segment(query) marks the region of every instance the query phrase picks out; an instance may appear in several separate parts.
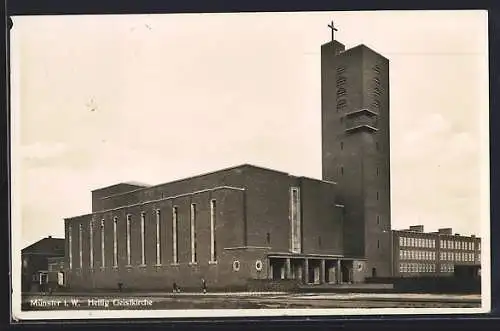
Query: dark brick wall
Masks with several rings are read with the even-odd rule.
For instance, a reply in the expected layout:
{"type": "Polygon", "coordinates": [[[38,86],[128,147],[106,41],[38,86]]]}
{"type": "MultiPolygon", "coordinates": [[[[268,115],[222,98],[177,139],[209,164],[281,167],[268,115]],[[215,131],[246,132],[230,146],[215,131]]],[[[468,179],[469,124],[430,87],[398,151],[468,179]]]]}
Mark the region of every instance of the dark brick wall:
{"type": "Polygon", "coordinates": [[[390,258],[392,250],[391,244],[390,181],[390,151],[389,86],[389,61],[367,47],[363,47],[363,82],[364,90],[363,107],[369,109],[373,101],[374,78],[378,76],[382,93],[378,98],[381,105],[377,108],[372,108],[378,113],[377,120],[377,132],[365,135],[364,164],[365,210],[365,229],[367,266],[369,270],[375,268],[378,276],[391,276],[391,262],[390,258]],[[380,67],[380,74],[376,74],[373,69],[376,64],[380,67]]]}
{"type": "Polygon", "coordinates": [[[241,173],[245,167],[235,167],[211,173],[184,179],[162,184],[127,193],[121,193],[105,198],[100,201],[100,210],[106,210],[159,199],[166,198],[219,186],[239,186],[241,183],[241,173]]]}
{"type": "Polygon", "coordinates": [[[129,268],[117,268],[75,270],[68,275],[68,281],[72,290],[85,289],[118,289],[118,283],[122,283],[125,290],[133,290],[137,289],[144,290],[151,289],[171,291],[174,282],[185,291],[200,291],[202,277],[206,280],[208,289],[226,289],[231,288],[244,289],[249,279],[263,279],[267,273],[265,261],[261,271],[257,271],[254,264],[258,260],[264,261],[265,252],[258,250],[245,250],[223,250],[217,264],[200,263],[196,265],[191,265],[187,263],[180,263],[176,265],[170,265],[156,266],[150,265],[143,267],[134,266],[129,268]],[[237,272],[233,268],[234,261],[239,261],[240,268],[237,272]]]}
{"type": "Polygon", "coordinates": [[[329,254],[334,255],[343,253],[342,208],[336,207],[336,185],[303,178],[301,181],[302,215],[303,253],[308,254],[329,254]]]}
{"type": "Polygon", "coordinates": [[[336,207],[335,184],[304,178],[298,178],[284,173],[251,166],[243,166],[185,180],[124,194],[119,194],[107,210],[66,220],[66,231],[68,222],[72,222],[73,265],[74,269],[67,278],[72,286],[110,287],[120,279],[130,283],[145,275],[152,282],[137,283],[139,287],[160,286],[162,278],[168,283],[180,278],[192,287],[204,274],[212,283],[237,285],[245,279],[261,277],[267,273],[266,266],[260,273],[254,269],[257,256],[265,262],[263,251],[286,252],[290,251],[290,187],[296,186],[301,188],[303,253],[342,254],[342,221],[341,208],[336,207]],[[215,199],[217,203],[216,236],[217,255],[220,259],[216,267],[210,264],[210,199],[215,199]],[[190,203],[196,204],[196,219],[197,265],[191,265],[190,224],[190,203]],[[178,209],[178,249],[179,265],[173,265],[172,244],[172,209],[175,205],[178,209]],[[161,267],[156,267],[156,208],[161,210],[161,267]],[[131,268],[127,268],[126,241],[126,215],[131,214],[131,268]],[[146,267],[141,267],[141,246],[140,221],[143,211],[145,215],[145,249],[146,267]],[[118,267],[113,267],[113,217],[117,217],[117,237],[118,267]],[[83,224],[83,270],[79,270],[78,225],[83,224]],[[94,271],[89,271],[90,251],[89,225],[93,218],[94,271]],[[235,259],[240,259],[248,265],[235,274],[224,269],[235,259]],[[105,222],[105,268],[102,268],[100,226],[101,219],[105,222]],[[221,184],[245,188],[220,188],[221,184]],[[152,201],[132,205],[143,199],[153,199],[152,201]],[[247,251],[233,248],[248,246],[247,251]],[[136,199],[132,201],[120,201],[127,198],[136,199]],[[93,282],[85,285],[86,279],[93,282]],[[192,189],[194,194],[187,194],[192,189]]]}
{"type": "Polygon", "coordinates": [[[94,212],[100,210],[102,210],[104,206],[102,204],[103,198],[118,194],[122,194],[128,192],[137,190],[143,188],[143,186],[125,183],[118,184],[103,188],[94,190],[92,192],[92,211],[94,212]]]}
{"type": "Polygon", "coordinates": [[[72,223],[73,269],[69,274],[68,280],[71,286],[109,287],[116,280],[123,279],[130,282],[137,277],[147,275],[142,286],[148,286],[147,281],[151,276],[153,282],[159,273],[162,278],[166,277],[162,272],[169,274],[168,279],[172,280],[178,277],[183,279],[196,277],[205,273],[217,275],[219,272],[217,267],[209,264],[210,256],[210,200],[215,198],[217,205],[216,230],[217,256],[224,257],[224,247],[243,246],[243,190],[219,189],[211,192],[203,192],[188,196],[148,203],[138,206],[88,215],[66,221],[66,231],[68,231],[68,222],[72,223]],[[190,203],[196,203],[197,265],[191,265],[190,224],[190,203]],[[172,206],[178,207],[178,246],[179,266],[173,266],[172,241],[172,206]],[[162,267],[153,267],[156,263],[156,208],[161,210],[161,259],[162,267]],[[126,214],[131,214],[131,268],[127,268],[126,239],[126,214]],[[145,261],[148,267],[141,267],[142,257],[140,223],[142,211],[145,213],[145,261]],[[113,217],[117,217],[117,235],[118,267],[114,268],[113,237],[113,217]],[[94,271],[90,272],[90,235],[89,227],[92,217],[94,221],[93,229],[94,263],[94,271]],[[105,267],[102,269],[100,224],[104,218],[105,248],[105,267]],[[82,224],[82,232],[83,269],[80,271],[78,238],[79,224],[82,224]],[[95,282],[86,284],[86,280],[95,282]]]}
{"type": "Polygon", "coordinates": [[[289,211],[290,187],[299,185],[297,179],[285,173],[275,172],[257,168],[248,168],[244,170],[244,184],[246,188],[246,222],[247,246],[271,247],[272,251],[288,252],[290,249],[290,228],[289,211]],[[270,242],[267,242],[267,234],[269,232],[270,242]]]}
{"type": "Polygon", "coordinates": [[[322,46],[322,127],[323,179],[338,182],[339,199],[345,206],[344,239],[344,250],[346,255],[357,257],[366,257],[368,261],[366,270],[369,274],[375,267],[377,275],[389,275],[391,270],[390,223],[390,200],[389,101],[388,60],[362,45],[351,49],[337,56],[332,56],[328,44],[322,46]],[[368,109],[378,113],[369,123],[379,131],[346,131],[355,121],[346,117],[346,114],[362,109],[368,109]],[[375,106],[373,94],[375,74],[373,69],[375,65],[379,65],[380,96],[375,98],[380,102],[375,106]],[[343,86],[346,90],[346,96],[337,95],[340,89],[337,85],[339,81],[343,81],[343,86]],[[338,107],[339,100],[345,100],[343,107],[338,107]],[[337,68],[345,68],[339,76],[337,68]]]}

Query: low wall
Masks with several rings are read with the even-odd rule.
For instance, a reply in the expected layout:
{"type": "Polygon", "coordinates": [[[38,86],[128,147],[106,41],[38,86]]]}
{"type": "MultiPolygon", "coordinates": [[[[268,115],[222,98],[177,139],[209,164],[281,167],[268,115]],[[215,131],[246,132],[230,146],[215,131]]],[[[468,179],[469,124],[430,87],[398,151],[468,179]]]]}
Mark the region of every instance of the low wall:
{"type": "Polygon", "coordinates": [[[258,279],[250,279],[247,284],[247,291],[256,292],[295,292],[299,290],[300,282],[299,280],[280,280],[258,279]]]}
{"type": "Polygon", "coordinates": [[[439,277],[431,277],[407,277],[385,278],[367,278],[365,282],[375,284],[380,284],[393,283],[395,292],[426,293],[457,294],[477,294],[481,293],[481,283],[480,279],[472,278],[465,278],[445,276],[439,277]]]}

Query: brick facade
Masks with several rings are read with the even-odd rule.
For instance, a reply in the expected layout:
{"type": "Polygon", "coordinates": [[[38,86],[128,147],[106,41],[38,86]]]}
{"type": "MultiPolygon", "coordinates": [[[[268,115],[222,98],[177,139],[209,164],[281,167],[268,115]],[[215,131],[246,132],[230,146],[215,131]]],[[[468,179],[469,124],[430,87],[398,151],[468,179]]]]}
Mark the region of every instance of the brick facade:
{"type": "Polygon", "coordinates": [[[248,165],[244,165],[208,174],[156,186],[139,188],[128,186],[132,191],[118,191],[112,196],[108,188],[103,189],[105,194],[96,189],[93,193],[94,213],[65,219],[67,252],[65,263],[68,267],[68,286],[74,288],[117,288],[120,282],[126,288],[171,289],[174,282],[183,288],[198,288],[204,278],[209,286],[216,288],[243,287],[249,279],[265,279],[270,277],[268,256],[275,254],[290,254],[291,241],[290,194],[292,187],[300,190],[301,249],[297,254],[282,258],[305,260],[310,255],[311,261],[323,258],[344,258],[342,241],[343,225],[343,208],[336,203],[335,183],[294,176],[285,173],[248,165]],[[216,261],[212,261],[212,203],[216,203],[214,228],[216,261]],[[192,260],[192,207],[195,212],[194,224],[196,261],[192,260]],[[176,250],[174,250],[174,208],[176,208],[176,250]],[[131,224],[127,231],[127,218],[131,224]],[[143,236],[144,232],[144,258],[143,253],[143,236]]]}
{"type": "Polygon", "coordinates": [[[366,273],[371,276],[390,276],[390,270],[390,231],[391,227],[390,212],[390,154],[389,131],[389,60],[363,45],[346,50],[337,40],[321,46],[322,66],[322,127],[323,179],[337,182],[340,201],[345,205],[345,219],[344,238],[356,238],[356,240],[344,240],[345,253],[354,256],[366,257],[368,262],[366,273]]]}

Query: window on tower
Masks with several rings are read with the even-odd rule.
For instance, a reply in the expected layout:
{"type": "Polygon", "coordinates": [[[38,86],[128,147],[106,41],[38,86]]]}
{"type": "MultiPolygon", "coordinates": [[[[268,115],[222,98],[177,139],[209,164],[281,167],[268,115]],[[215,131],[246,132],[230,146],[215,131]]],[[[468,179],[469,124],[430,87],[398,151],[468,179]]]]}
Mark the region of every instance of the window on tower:
{"type": "Polygon", "coordinates": [[[337,97],[342,97],[346,95],[347,93],[346,89],[343,87],[339,87],[337,90],[337,97]]]}
{"type": "Polygon", "coordinates": [[[337,103],[336,107],[337,111],[338,112],[345,108],[346,106],[347,108],[347,101],[344,99],[339,99],[338,101],[337,99],[337,103]]]}
{"type": "Polygon", "coordinates": [[[346,78],[344,76],[340,76],[337,78],[336,85],[338,87],[339,87],[343,86],[346,82],[346,78]]]}
{"type": "Polygon", "coordinates": [[[344,148],[344,143],[342,142],[340,142],[340,149],[343,150],[344,148]]]}

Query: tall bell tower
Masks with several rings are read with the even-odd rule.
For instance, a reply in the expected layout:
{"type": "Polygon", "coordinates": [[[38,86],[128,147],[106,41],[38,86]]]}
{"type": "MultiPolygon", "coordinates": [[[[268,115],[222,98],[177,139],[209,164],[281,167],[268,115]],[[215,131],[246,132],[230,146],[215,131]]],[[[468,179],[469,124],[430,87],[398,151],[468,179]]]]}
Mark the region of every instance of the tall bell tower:
{"type": "Polygon", "coordinates": [[[389,276],[393,273],[391,255],[390,171],[389,94],[389,60],[366,46],[360,45],[346,50],[344,45],[334,39],[334,31],[337,31],[332,22],[329,26],[332,30],[332,41],[321,45],[322,121],[322,178],[326,180],[337,182],[341,202],[344,206],[344,252],[345,256],[362,257],[367,258],[366,276],[389,276]]]}

